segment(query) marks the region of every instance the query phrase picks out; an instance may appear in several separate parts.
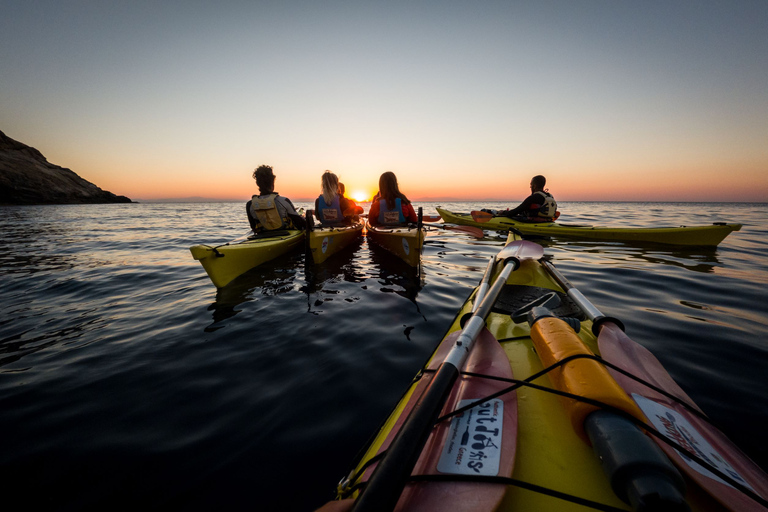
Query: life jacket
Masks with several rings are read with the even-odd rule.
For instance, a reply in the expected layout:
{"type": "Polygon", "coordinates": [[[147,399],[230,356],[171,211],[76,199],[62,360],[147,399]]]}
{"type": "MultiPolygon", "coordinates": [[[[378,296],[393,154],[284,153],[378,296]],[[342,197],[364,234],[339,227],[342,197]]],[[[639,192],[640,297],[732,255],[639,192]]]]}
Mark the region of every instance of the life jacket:
{"type": "Polygon", "coordinates": [[[379,223],[384,225],[405,224],[406,219],[402,212],[402,203],[400,198],[396,198],[395,203],[395,209],[388,209],[387,202],[384,198],[379,201],[380,206],[378,219],[379,223]]]}
{"type": "Polygon", "coordinates": [[[252,216],[257,219],[263,229],[268,230],[285,229],[289,224],[288,219],[281,216],[276,203],[277,193],[271,193],[264,196],[252,195],[251,210],[252,216]]]}
{"type": "Polygon", "coordinates": [[[538,217],[547,220],[551,220],[555,218],[557,211],[557,204],[553,196],[547,192],[543,191],[538,191],[533,194],[538,194],[542,196],[543,199],[542,204],[532,204],[528,214],[529,217],[538,217]]]}
{"type": "Polygon", "coordinates": [[[340,204],[340,197],[336,196],[330,205],[326,203],[323,195],[320,195],[318,199],[318,203],[319,211],[315,213],[321,223],[329,225],[339,225],[344,223],[344,218],[340,204]]]}

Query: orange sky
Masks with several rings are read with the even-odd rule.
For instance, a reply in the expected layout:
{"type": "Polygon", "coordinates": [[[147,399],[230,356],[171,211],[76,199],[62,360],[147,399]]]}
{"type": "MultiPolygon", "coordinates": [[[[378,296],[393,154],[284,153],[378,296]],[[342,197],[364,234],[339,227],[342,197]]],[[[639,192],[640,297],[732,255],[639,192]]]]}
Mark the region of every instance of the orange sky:
{"type": "Polygon", "coordinates": [[[274,166],[278,192],[298,201],[318,196],[320,176],[326,168],[337,173],[351,192],[374,193],[381,172],[395,171],[404,193],[413,199],[498,200],[520,201],[527,193],[531,175],[543,174],[558,201],[768,201],[768,1],[741,0],[700,4],[681,2],[451,2],[357,3],[229,2],[179,9],[173,2],[69,3],[44,0],[9,4],[0,21],[0,128],[10,137],[39,149],[51,162],[69,168],[105,190],[137,200],[193,197],[245,200],[256,190],[250,174],[260,163],[274,166]]]}

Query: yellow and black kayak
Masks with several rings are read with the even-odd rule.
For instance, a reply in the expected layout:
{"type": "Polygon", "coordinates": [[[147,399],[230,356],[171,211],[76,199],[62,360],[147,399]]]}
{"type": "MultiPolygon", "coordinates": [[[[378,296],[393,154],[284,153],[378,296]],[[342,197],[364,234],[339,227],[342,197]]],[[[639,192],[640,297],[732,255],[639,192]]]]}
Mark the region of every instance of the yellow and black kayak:
{"type": "Polygon", "coordinates": [[[713,425],[648,350],[628,338],[619,320],[605,316],[544,257],[542,247],[511,234],[506,246],[489,262],[483,279],[462,307],[440,344],[337,489],[337,499],[320,508],[324,511],[535,511],[636,510],[713,510],[758,511],[768,507],[768,476],[713,425]]]}
{"type": "Polygon", "coordinates": [[[254,234],[219,246],[201,245],[196,245],[190,248],[193,258],[200,262],[215,286],[221,288],[249,270],[302,246],[305,236],[305,230],[278,230],[254,234]]]}
{"type": "Polygon", "coordinates": [[[308,254],[314,263],[318,264],[347,247],[353,242],[362,236],[364,225],[361,221],[349,225],[333,226],[328,226],[321,224],[314,224],[313,210],[308,210],[307,215],[307,244],[308,254]]]}
{"type": "Polygon", "coordinates": [[[518,229],[523,235],[534,235],[571,238],[585,240],[598,240],[628,242],[649,242],[663,244],[691,246],[718,246],[730,233],[741,229],[742,224],[715,223],[711,225],[646,228],[635,228],[605,227],[586,225],[575,225],[552,222],[533,223],[517,221],[503,216],[494,216],[490,213],[479,211],[468,213],[455,213],[438,207],[437,212],[445,222],[479,227],[484,229],[499,230],[518,229]]]}
{"type": "Polygon", "coordinates": [[[423,209],[419,208],[419,222],[416,224],[409,224],[401,226],[375,226],[371,224],[369,219],[366,223],[366,232],[368,239],[403,260],[409,265],[413,267],[419,267],[421,260],[421,255],[426,234],[426,229],[421,221],[423,209]]]}

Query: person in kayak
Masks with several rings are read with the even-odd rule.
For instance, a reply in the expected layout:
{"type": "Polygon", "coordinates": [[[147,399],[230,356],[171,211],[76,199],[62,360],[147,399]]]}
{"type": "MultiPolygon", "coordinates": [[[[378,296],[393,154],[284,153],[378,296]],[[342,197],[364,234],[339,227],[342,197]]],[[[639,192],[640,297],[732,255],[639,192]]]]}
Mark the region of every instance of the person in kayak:
{"type": "Polygon", "coordinates": [[[364,212],[363,208],[357,205],[355,201],[345,196],[345,185],[339,181],[340,202],[344,216],[353,222],[359,222],[359,215],[364,212]]]}
{"type": "Polygon", "coordinates": [[[406,196],[400,192],[395,174],[391,172],[385,172],[380,176],[379,183],[379,190],[373,199],[368,216],[369,222],[373,225],[393,225],[404,224],[408,222],[418,223],[418,217],[406,196]]]}
{"type": "Polygon", "coordinates": [[[557,204],[553,196],[544,188],[546,184],[546,178],[540,174],[532,178],[530,184],[531,193],[517,208],[494,212],[495,216],[502,216],[526,222],[550,222],[556,219],[560,215],[557,211],[557,204]]]}
{"type": "Polygon", "coordinates": [[[291,229],[305,229],[306,223],[302,216],[298,213],[290,200],[274,191],[275,176],[272,167],[267,165],[260,165],[253,173],[253,177],[259,189],[259,195],[253,195],[246,205],[246,210],[249,223],[254,233],[268,231],[291,229]]]}
{"type": "Polygon", "coordinates": [[[315,216],[322,224],[333,226],[343,225],[352,219],[347,219],[346,209],[346,205],[338,178],[332,171],[325,171],[322,176],[321,183],[322,193],[315,201],[315,216]]]}

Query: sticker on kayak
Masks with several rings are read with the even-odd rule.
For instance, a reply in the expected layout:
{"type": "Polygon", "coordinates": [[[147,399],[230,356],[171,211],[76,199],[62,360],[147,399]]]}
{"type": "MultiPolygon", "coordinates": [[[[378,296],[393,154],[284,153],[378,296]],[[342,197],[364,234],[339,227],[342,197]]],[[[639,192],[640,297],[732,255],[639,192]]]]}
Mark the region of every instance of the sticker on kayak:
{"type": "MultiPolygon", "coordinates": [[[[684,417],[676,411],[633,392],[632,397],[656,429],[666,437],[675,442],[744,486],[754,490],[684,417]]],[[[676,450],[678,454],[691,468],[701,474],[726,485],[730,485],[700,464],[676,450]]]]}
{"type": "Polygon", "coordinates": [[[408,241],[406,238],[402,238],[402,244],[404,251],[406,255],[409,255],[410,249],[408,241]]]}
{"type": "Polygon", "coordinates": [[[329,245],[329,241],[328,237],[325,237],[322,242],[321,249],[322,253],[325,254],[329,245]]]}
{"type": "MultiPolygon", "coordinates": [[[[503,427],[503,401],[499,399],[493,399],[472,408],[453,418],[449,427],[449,432],[437,466],[439,472],[448,474],[496,476],[499,470],[503,427]]],[[[458,408],[468,405],[478,399],[467,399],[459,401],[458,408]]]]}

